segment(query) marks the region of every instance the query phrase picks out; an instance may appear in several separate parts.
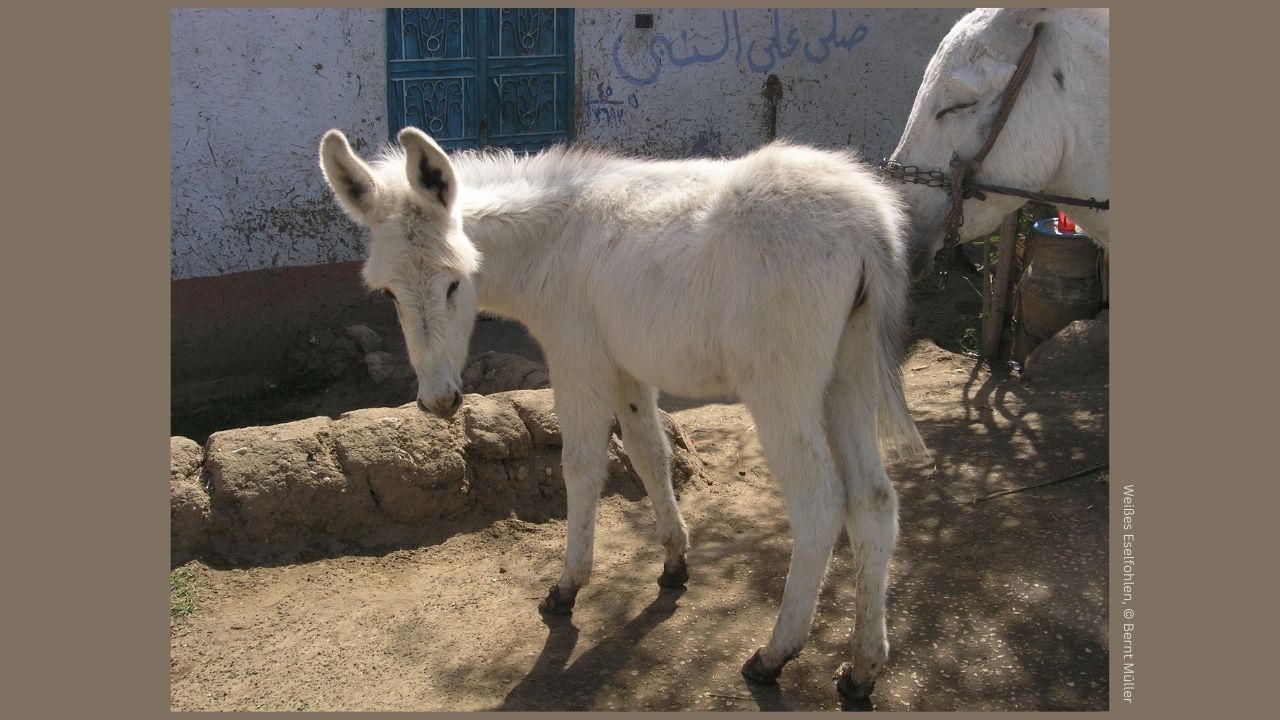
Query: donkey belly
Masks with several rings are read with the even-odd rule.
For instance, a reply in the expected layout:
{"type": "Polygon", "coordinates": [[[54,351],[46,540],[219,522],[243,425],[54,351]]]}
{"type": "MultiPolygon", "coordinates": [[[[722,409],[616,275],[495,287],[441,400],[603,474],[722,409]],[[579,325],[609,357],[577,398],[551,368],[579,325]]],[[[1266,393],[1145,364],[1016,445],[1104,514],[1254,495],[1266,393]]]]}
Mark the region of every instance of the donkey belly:
{"type": "Polygon", "coordinates": [[[634,369],[624,366],[628,373],[644,384],[649,385],[669,394],[687,398],[701,399],[731,396],[736,393],[723,375],[715,372],[691,372],[676,368],[638,368],[634,369]]]}
{"type": "Polygon", "coordinates": [[[664,339],[654,338],[631,338],[612,343],[611,351],[616,364],[637,380],[670,394],[690,398],[723,397],[734,393],[720,353],[701,339],[668,337],[664,339]]]}

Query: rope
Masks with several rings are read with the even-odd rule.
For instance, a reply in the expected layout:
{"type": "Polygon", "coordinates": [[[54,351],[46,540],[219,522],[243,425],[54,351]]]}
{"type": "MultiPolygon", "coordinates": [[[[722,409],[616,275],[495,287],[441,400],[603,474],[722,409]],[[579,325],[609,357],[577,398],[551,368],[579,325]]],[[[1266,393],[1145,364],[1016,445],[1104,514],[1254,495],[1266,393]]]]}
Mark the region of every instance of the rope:
{"type": "Polygon", "coordinates": [[[1024,50],[1009,84],[987,141],[971,161],[974,166],[975,172],[990,151],[1003,128],[1012,110],[1014,103],[1031,68],[1041,36],[1044,24],[1038,22],[1034,27],[1032,39],[1024,50]]]}
{"type": "Polygon", "coordinates": [[[1074,473],[1037,484],[1004,490],[978,497],[970,501],[971,504],[987,501],[995,498],[1055,484],[1085,476],[1097,471],[1107,469],[1110,464],[1103,462],[1074,473]]]}
{"type": "Polygon", "coordinates": [[[1024,50],[1005,90],[1001,105],[993,122],[992,129],[983,145],[973,157],[961,167],[952,179],[951,189],[952,204],[944,224],[944,248],[952,248],[959,240],[959,229],[963,223],[962,208],[966,193],[965,180],[971,176],[975,176],[980,171],[982,163],[993,147],[1009,116],[1026,78],[1029,74],[1041,36],[1044,24],[1038,22],[1034,27],[1032,38],[1024,50]]]}

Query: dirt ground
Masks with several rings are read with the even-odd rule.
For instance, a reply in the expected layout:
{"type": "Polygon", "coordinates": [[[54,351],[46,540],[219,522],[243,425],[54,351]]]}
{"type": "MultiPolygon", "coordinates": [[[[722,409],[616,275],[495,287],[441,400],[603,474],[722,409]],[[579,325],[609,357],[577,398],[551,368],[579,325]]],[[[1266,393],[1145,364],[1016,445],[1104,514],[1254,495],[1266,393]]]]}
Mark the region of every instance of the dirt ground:
{"type": "MultiPolygon", "coordinates": [[[[598,515],[595,570],[571,617],[544,620],[535,605],[559,574],[565,537],[562,519],[538,524],[511,519],[428,546],[265,567],[216,567],[193,561],[196,611],[171,620],[171,709],[187,710],[840,710],[831,674],[848,655],[853,583],[850,552],[843,537],[832,562],[808,645],[771,688],[746,684],[738,668],[767,639],[778,608],[789,559],[791,533],[748,415],[738,404],[696,403],[668,397],[663,404],[685,428],[706,466],[707,483],[687,489],[679,499],[692,535],[688,589],[664,591],[655,583],[662,566],[648,499],[604,498],[598,515]]],[[[977,294],[960,281],[947,292],[916,297],[915,340],[903,365],[909,404],[934,455],[933,462],[890,466],[901,506],[900,535],[890,574],[889,623],[891,655],[870,701],[853,710],[1103,710],[1108,708],[1107,477],[1099,469],[1035,489],[1024,489],[1107,463],[1108,405],[1105,373],[1049,388],[1031,385],[999,368],[995,374],[959,350],[976,313],[977,294]]],[[[477,341],[505,351],[537,352],[502,324],[480,323],[477,341]]],[[[347,387],[301,410],[344,410],[360,393],[347,387]]]]}

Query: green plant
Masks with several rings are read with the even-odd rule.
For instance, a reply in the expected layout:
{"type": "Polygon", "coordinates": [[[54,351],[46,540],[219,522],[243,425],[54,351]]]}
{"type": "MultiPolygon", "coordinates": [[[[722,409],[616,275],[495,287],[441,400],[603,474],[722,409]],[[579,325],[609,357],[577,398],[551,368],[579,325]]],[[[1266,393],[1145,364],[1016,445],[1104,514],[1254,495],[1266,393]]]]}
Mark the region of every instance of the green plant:
{"type": "Polygon", "coordinates": [[[1022,235],[1026,235],[1030,233],[1036,217],[1033,208],[1041,209],[1041,206],[1033,206],[1033,204],[1027,204],[1018,210],[1018,233],[1022,235]]]}
{"type": "Polygon", "coordinates": [[[963,354],[977,357],[979,348],[979,339],[977,329],[973,327],[966,327],[961,334],[958,343],[963,354]]]}
{"type": "Polygon", "coordinates": [[[169,578],[170,592],[170,608],[171,618],[183,617],[193,613],[196,609],[194,585],[197,575],[196,568],[189,566],[184,566],[171,571],[169,578]]]}

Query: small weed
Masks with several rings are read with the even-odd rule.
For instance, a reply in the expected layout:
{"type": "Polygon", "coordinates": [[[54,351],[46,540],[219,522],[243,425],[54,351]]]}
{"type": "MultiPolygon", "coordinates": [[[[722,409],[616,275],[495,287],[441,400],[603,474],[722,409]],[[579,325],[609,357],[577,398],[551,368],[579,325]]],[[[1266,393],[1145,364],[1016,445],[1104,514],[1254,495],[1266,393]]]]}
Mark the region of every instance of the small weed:
{"type": "Polygon", "coordinates": [[[973,327],[966,327],[961,334],[959,338],[958,343],[963,354],[977,357],[979,348],[979,341],[977,329],[973,327]]]}
{"type": "Polygon", "coordinates": [[[184,566],[171,571],[169,578],[170,590],[170,606],[171,618],[185,617],[196,610],[194,583],[196,576],[196,568],[189,566],[184,566]]]}

